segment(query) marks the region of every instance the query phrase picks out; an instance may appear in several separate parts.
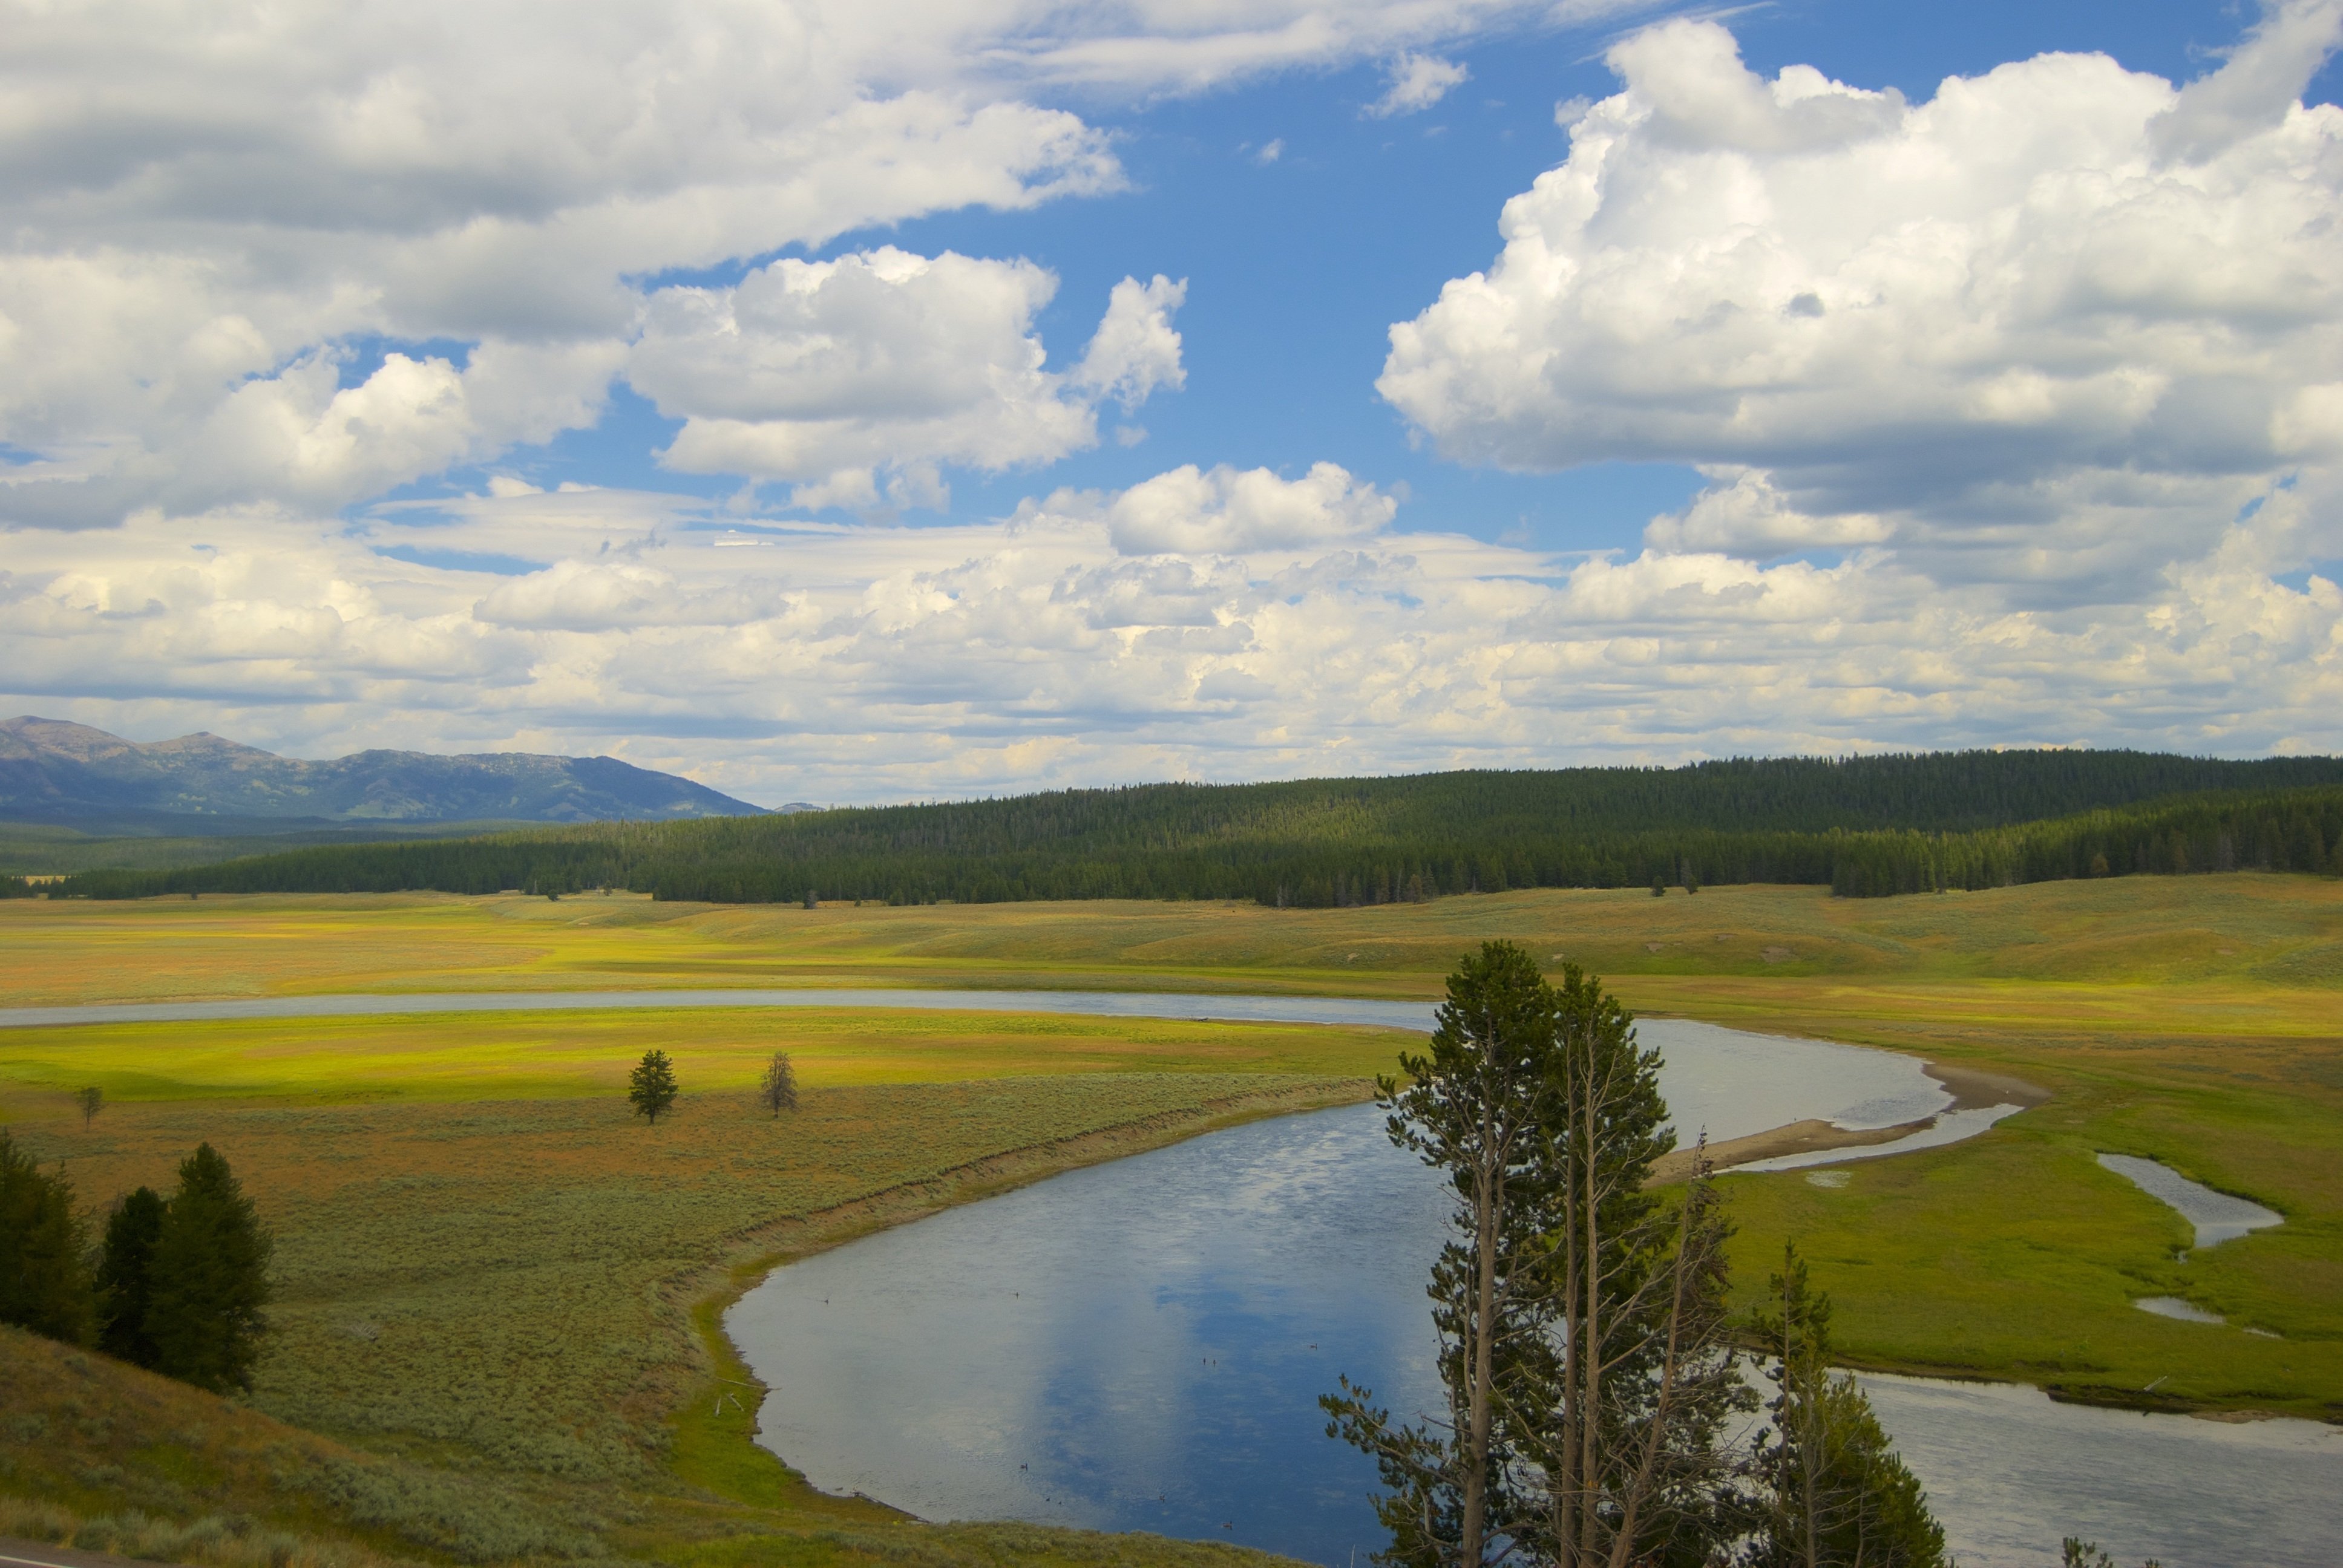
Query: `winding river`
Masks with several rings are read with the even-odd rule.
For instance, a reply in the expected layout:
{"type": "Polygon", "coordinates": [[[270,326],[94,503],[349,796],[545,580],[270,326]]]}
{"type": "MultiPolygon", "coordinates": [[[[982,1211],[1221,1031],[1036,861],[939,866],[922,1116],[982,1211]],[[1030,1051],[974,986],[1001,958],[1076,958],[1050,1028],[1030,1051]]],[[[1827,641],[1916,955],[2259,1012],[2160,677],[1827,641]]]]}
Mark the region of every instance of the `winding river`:
{"type": "MultiPolygon", "coordinates": [[[[1440,1241],[1443,1201],[1430,1172],[1388,1144],[1373,1107],[1354,1107],[1252,1124],[1043,1182],[870,1237],[777,1271],[727,1315],[729,1334],[769,1389],[759,1440],[826,1490],[864,1493],[930,1519],[1008,1518],[1238,1542],[1342,1568],[1383,1543],[1368,1502],[1376,1477],[1363,1457],[1325,1437],[1315,1401],[1346,1373],[1398,1412],[1422,1412],[1438,1399],[1423,1277],[1440,1241]]],[[[1926,1486],[1964,1564],[2053,1564],[2063,1534],[2094,1536],[2125,1563],[2324,1566],[2343,1537],[2343,1432],[2297,1420],[2239,1425],[2057,1405],[2027,1387],[1867,1378],[1880,1416],[1926,1486]]]]}
{"type": "MultiPolygon", "coordinates": [[[[1437,1392],[1422,1281],[1440,1238],[1442,1202],[1429,1172],[1389,1146],[1373,1107],[1354,1107],[1242,1127],[1051,1181],[870,1237],[779,1271],[733,1308],[727,1327],[771,1393],[759,1439],[828,1490],[864,1492],[929,1518],[1014,1518],[1241,1542],[1334,1565],[1375,1549],[1372,1466],[1324,1435],[1315,1400],[1346,1372],[1401,1412],[1430,1409],[1437,1392]]],[[[2028,1388],[1868,1378],[1875,1404],[1936,1503],[1964,1563],[2054,1563],[2062,1534],[2093,1535],[2121,1559],[2301,1568],[2331,1563],[2343,1534],[2343,1432],[2298,1421],[2233,1425],[2059,1406],[2028,1388]]],[[[871,988],[336,995],[0,1010],[0,1028],[145,1021],[620,1009],[854,1007],[1309,1022],[1428,1030],[1429,1004],[1329,998],[871,988]]],[[[1813,1119],[1853,1131],[1927,1124],[1892,1142],[1762,1161],[1765,1169],[1872,1158],[1973,1135],[2016,1106],[1962,1106],[1911,1057],[1671,1020],[1644,1020],[1638,1030],[1667,1060],[1662,1081],[1682,1140],[1726,1141],[1813,1119]]]]}

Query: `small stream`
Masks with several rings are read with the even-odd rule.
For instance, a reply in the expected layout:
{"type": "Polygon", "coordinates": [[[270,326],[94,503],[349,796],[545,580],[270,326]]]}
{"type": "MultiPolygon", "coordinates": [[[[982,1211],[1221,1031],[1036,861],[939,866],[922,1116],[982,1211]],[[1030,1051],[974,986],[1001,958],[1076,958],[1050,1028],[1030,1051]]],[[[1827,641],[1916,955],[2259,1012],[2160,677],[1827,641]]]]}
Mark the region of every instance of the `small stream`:
{"type": "Polygon", "coordinates": [[[2096,1157],[2102,1167],[2120,1175],[2181,1214],[2194,1227],[2196,1248],[2207,1248],[2283,1222],[2283,1216],[2261,1205],[2218,1191],[2187,1178],[2154,1160],[2102,1152],[2096,1157]]]}

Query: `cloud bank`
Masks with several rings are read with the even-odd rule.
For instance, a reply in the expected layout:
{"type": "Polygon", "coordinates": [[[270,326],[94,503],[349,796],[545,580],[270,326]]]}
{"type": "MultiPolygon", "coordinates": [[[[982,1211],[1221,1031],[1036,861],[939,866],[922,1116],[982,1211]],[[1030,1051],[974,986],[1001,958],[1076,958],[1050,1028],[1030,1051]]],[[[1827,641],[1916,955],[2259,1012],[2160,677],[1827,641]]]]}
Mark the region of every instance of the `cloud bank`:
{"type": "Polygon", "coordinates": [[[684,425],[661,458],[677,470],[797,481],[792,504],[876,507],[881,481],[897,505],[943,506],[940,467],[948,463],[993,470],[1050,463],[1096,443],[1096,407],[1111,397],[1131,410],[1158,387],[1182,385],[1181,339],[1170,322],[1185,287],[1164,277],[1118,284],[1087,353],[1069,373],[1050,373],[1031,317],[1055,294],[1056,278],[1033,264],[912,256],[890,246],[824,263],[779,260],[730,288],[670,287],[652,295],[626,368],[629,383],[684,425]]]}
{"type": "Polygon", "coordinates": [[[312,755],[392,742],[441,749],[607,749],[759,799],[871,800],[1182,777],[1228,779],[2007,742],[2084,743],[2232,752],[2333,749],[2343,702],[2343,590],[2320,574],[2288,588],[2262,570],[2259,513],[2204,559],[2128,606],[2026,609],[1992,585],[1946,586],[1874,550],[1827,566],[1694,549],[1564,559],[1450,535],[1395,532],[1396,503],[1336,465],[1296,474],[1177,467],[1117,494],[1055,493],[1000,521],[918,528],[739,523],[653,495],[506,485],[439,515],[384,508],[363,531],[272,514],[216,515],[216,541],[150,518],[119,529],[101,559],[56,531],[21,535],[0,588],[0,661],[15,705],[152,736],[200,727],[312,755]],[[548,563],[506,575],[415,563],[449,556],[548,563]]]}

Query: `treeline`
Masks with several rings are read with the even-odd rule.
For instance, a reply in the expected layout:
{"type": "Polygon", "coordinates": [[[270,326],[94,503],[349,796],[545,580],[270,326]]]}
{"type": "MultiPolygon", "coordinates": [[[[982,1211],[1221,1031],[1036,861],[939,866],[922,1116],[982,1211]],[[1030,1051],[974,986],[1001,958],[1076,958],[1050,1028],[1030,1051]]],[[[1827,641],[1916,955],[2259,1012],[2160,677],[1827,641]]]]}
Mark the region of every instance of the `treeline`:
{"type": "Polygon", "coordinates": [[[103,899],[229,892],[520,891],[552,896],[609,887],[679,900],[787,903],[813,896],[896,904],[1102,899],[1238,899],[1282,907],[1353,906],[1523,888],[1765,882],[1829,886],[1847,897],[2001,885],[2065,877],[2258,868],[2335,873],[2343,836],[2343,759],[2284,759],[2236,762],[2116,752],[1968,753],[1935,756],[1725,762],[1680,769],[1458,774],[1231,787],[1162,785],[962,803],[672,822],[585,824],[458,840],[322,846],[168,871],[93,871],[16,892],[103,899]]]}
{"type": "Polygon", "coordinates": [[[1906,833],[1848,836],[1832,860],[1831,887],[1841,897],[1867,897],[2125,875],[2179,875],[2254,869],[2343,875],[2343,789],[2328,788],[2262,794],[2203,796],[1956,835],[1906,833]]]}

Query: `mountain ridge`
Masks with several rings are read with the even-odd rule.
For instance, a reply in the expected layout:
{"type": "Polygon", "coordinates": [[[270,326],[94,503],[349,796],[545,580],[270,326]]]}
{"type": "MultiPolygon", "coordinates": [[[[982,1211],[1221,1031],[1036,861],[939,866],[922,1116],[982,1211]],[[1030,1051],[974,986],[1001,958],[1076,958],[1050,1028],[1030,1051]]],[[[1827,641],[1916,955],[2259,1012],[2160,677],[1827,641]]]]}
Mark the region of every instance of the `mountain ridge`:
{"type": "Polygon", "coordinates": [[[666,820],[763,814],[764,809],[675,775],[648,769],[608,757],[578,758],[521,752],[446,754],[374,749],[317,762],[287,758],[206,731],[141,743],[85,725],[27,715],[0,721],[0,818],[66,822],[127,813],[153,813],[200,822],[223,818],[293,821],[406,823],[487,819],[555,823],[604,820],[666,820]]]}

